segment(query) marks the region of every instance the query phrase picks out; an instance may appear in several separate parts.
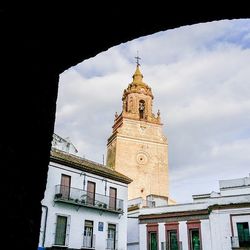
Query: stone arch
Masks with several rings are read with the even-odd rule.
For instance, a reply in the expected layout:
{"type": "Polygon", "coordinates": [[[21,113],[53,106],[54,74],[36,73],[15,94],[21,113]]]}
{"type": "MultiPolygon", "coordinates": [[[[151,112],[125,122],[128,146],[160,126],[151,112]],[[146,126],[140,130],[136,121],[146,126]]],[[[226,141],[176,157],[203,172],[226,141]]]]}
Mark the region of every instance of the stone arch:
{"type": "Polygon", "coordinates": [[[145,118],[145,114],[146,108],[145,100],[141,99],[139,101],[139,109],[138,107],[139,111],[139,117],[140,119],[144,119],[145,118]]]}
{"type": "Polygon", "coordinates": [[[86,11],[74,3],[61,4],[54,8],[42,4],[38,6],[24,4],[12,6],[1,7],[1,43],[5,53],[1,54],[1,78],[5,79],[1,85],[5,98],[1,100],[3,109],[1,113],[3,131],[0,144],[1,148],[2,176],[8,181],[7,185],[2,181],[3,200],[3,207],[5,219],[2,223],[3,232],[2,236],[9,248],[33,250],[37,248],[39,235],[41,212],[41,202],[43,198],[46,182],[51,144],[54,127],[59,74],[80,62],[123,42],[160,31],[201,22],[205,22],[223,19],[249,18],[248,9],[242,2],[240,6],[233,5],[234,11],[230,11],[230,3],[227,3],[227,7],[218,11],[218,6],[206,5],[206,7],[189,4],[185,12],[180,16],[179,6],[166,6],[172,10],[166,13],[166,8],[156,4],[137,3],[133,3],[133,9],[137,11],[133,18],[128,17],[131,13],[131,6],[122,5],[116,6],[94,6],[86,6],[86,11]],[[153,12],[158,14],[152,18],[141,18],[141,14],[145,17],[151,17],[153,12]]]}

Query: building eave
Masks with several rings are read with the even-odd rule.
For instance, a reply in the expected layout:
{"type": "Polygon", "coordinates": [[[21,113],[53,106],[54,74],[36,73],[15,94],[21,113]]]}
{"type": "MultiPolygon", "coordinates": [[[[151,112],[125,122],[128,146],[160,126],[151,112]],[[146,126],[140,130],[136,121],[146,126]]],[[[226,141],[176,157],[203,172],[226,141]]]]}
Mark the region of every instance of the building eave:
{"type": "Polygon", "coordinates": [[[139,215],[139,219],[153,219],[166,218],[179,217],[183,217],[193,215],[208,215],[209,213],[208,209],[202,209],[198,210],[184,211],[175,212],[171,212],[155,214],[147,214],[139,215]]]}
{"type": "Polygon", "coordinates": [[[101,176],[107,178],[127,184],[131,183],[132,179],[120,173],[100,164],[88,160],[56,149],[52,149],[51,151],[50,160],[52,162],[57,163],[76,169],[101,176]]]}
{"type": "Polygon", "coordinates": [[[250,202],[245,202],[243,203],[238,203],[222,204],[214,204],[208,207],[209,211],[216,210],[228,209],[243,208],[250,208],[250,202]]]}

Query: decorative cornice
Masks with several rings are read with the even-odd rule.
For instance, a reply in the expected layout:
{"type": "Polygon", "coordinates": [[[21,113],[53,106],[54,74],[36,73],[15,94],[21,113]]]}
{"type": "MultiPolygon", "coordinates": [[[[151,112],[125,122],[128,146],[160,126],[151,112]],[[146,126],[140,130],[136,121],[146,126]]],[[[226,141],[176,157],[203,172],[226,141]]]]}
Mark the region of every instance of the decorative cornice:
{"type": "Polygon", "coordinates": [[[209,211],[216,210],[227,209],[242,208],[250,208],[250,202],[245,202],[243,203],[238,203],[222,204],[215,204],[208,207],[209,211]]]}
{"type": "Polygon", "coordinates": [[[171,212],[162,213],[154,214],[143,214],[138,216],[140,223],[144,223],[156,221],[159,222],[165,221],[169,221],[171,222],[172,220],[177,221],[181,221],[190,219],[195,220],[200,218],[201,219],[207,219],[212,210],[242,208],[250,208],[250,202],[245,202],[247,203],[241,203],[221,204],[223,205],[215,204],[210,206],[206,209],[194,210],[189,211],[171,212]]]}
{"type": "Polygon", "coordinates": [[[184,211],[178,212],[173,212],[157,214],[151,214],[139,215],[139,220],[152,219],[159,219],[168,218],[179,217],[183,217],[195,215],[208,215],[209,213],[208,209],[203,209],[201,210],[184,211]]]}
{"type": "Polygon", "coordinates": [[[150,87],[145,83],[141,82],[142,83],[135,83],[133,82],[128,85],[127,89],[124,90],[123,94],[122,101],[126,99],[127,95],[131,94],[132,93],[144,94],[149,96],[153,99],[154,97],[152,93],[152,91],[150,87]]]}

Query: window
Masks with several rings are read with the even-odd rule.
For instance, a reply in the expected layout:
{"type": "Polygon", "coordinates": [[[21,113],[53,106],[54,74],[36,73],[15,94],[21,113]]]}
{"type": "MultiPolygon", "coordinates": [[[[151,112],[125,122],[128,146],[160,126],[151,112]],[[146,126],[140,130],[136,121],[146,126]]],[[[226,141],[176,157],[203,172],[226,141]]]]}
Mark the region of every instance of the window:
{"type": "Polygon", "coordinates": [[[116,226],[115,224],[108,224],[107,240],[107,249],[110,250],[116,250],[117,248],[117,240],[116,242],[117,237],[116,226]]]}
{"type": "Polygon", "coordinates": [[[239,246],[242,247],[249,247],[250,245],[250,239],[249,230],[249,226],[248,222],[244,222],[242,223],[236,223],[237,225],[237,229],[239,242],[239,246]]]}
{"type": "Polygon", "coordinates": [[[70,190],[71,180],[71,176],[66,175],[62,174],[61,179],[61,186],[60,191],[62,195],[62,198],[67,199],[69,199],[70,195],[70,190]]]}
{"type": "Polygon", "coordinates": [[[149,249],[151,250],[155,250],[159,249],[157,247],[157,233],[155,232],[149,232],[149,249]]]}
{"type": "Polygon", "coordinates": [[[89,248],[93,248],[94,246],[95,241],[93,233],[93,221],[85,220],[84,232],[83,243],[83,247],[89,248]]]}
{"type": "Polygon", "coordinates": [[[55,239],[55,245],[59,245],[64,246],[66,245],[66,240],[67,226],[67,222],[68,218],[65,216],[57,216],[56,226],[55,239]]]}
{"type": "Polygon", "coordinates": [[[172,231],[168,231],[168,239],[169,249],[172,250],[178,250],[178,244],[177,235],[177,231],[175,230],[170,230],[172,231]]]}
{"type": "Polygon", "coordinates": [[[96,204],[95,203],[95,183],[90,181],[88,181],[87,184],[87,204],[92,205],[96,204]]]}
{"type": "Polygon", "coordinates": [[[165,223],[166,239],[166,243],[167,249],[172,250],[176,250],[180,249],[179,236],[179,224],[180,223],[176,222],[165,223]]]}
{"type": "Polygon", "coordinates": [[[158,250],[158,224],[148,224],[147,227],[147,247],[148,245],[147,249],[150,250],[158,250]]]}
{"type": "Polygon", "coordinates": [[[200,242],[199,229],[190,229],[189,232],[190,236],[189,234],[190,240],[190,249],[193,250],[200,250],[200,242]]]}
{"type": "Polygon", "coordinates": [[[144,100],[140,100],[139,103],[139,117],[140,119],[144,119],[145,117],[145,101],[144,100]]]}
{"type": "Polygon", "coordinates": [[[189,249],[192,250],[200,250],[202,249],[201,240],[201,230],[200,221],[188,221],[187,224],[188,233],[189,249]]]}
{"type": "Polygon", "coordinates": [[[117,189],[112,187],[110,187],[109,194],[109,208],[115,210],[116,210],[117,196],[117,189]]]}
{"type": "Polygon", "coordinates": [[[156,202],[154,201],[151,202],[151,207],[155,207],[156,206],[156,202]]]}

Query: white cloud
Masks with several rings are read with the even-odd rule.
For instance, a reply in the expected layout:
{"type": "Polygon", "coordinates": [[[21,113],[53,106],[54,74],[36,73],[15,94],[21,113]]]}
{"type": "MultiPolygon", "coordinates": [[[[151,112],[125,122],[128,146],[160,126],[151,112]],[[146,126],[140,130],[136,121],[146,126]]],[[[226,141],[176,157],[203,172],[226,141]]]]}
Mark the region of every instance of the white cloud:
{"type": "Polygon", "coordinates": [[[209,192],[216,189],[219,179],[227,178],[238,178],[248,174],[249,170],[250,132],[249,126],[250,122],[250,45],[249,41],[250,33],[250,19],[243,20],[227,20],[182,27],[139,38],[112,48],[69,69],[61,75],[59,89],[55,131],[62,136],[69,137],[73,143],[79,150],[79,154],[98,162],[102,162],[103,153],[106,155],[106,142],[112,131],[114,113],[121,111],[122,103],[121,99],[123,91],[131,81],[135,68],[134,58],[138,49],[142,58],[141,67],[145,82],[151,86],[154,94],[154,112],[160,109],[165,133],[168,137],[169,149],[170,188],[174,198],[177,197],[180,202],[189,199],[198,190],[202,192],[209,192]]]}

